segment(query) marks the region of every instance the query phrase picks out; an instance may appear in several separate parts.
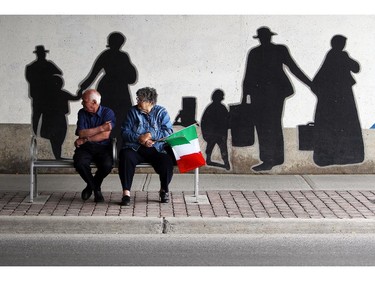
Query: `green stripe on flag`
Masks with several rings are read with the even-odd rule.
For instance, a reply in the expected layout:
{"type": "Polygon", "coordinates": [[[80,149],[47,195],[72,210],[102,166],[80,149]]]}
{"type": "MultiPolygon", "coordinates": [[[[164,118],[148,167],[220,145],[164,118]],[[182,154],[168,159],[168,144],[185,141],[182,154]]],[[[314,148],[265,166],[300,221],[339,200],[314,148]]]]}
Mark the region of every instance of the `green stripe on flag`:
{"type": "Polygon", "coordinates": [[[182,136],[177,136],[179,137],[174,137],[170,138],[170,137],[165,140],[169,145],[173,147],[176,146],[180,145],[189,144],[189,142],[186,138],[182,136]]]}
{"type": "Polygon", "coordinates": [[[183,137],[189,142],[194,139],[196,139],[198,138],[196,130],[196,126],[197,125],[193,124],[181,130],[170,135],[166,140],[169,144],[169,140],[170,140],[177,137],[183,137]]]}

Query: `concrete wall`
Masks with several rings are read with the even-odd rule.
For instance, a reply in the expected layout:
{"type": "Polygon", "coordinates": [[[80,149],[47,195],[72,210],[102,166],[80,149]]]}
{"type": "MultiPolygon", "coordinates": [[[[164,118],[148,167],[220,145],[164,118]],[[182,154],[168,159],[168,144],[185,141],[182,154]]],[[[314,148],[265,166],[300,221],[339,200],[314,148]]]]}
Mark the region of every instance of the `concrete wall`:
{"type": "MultiPolygon", "coordinates": [[[[181,99],[185,96],[197,97],[196,117],[199,122],[206,106],[210,103],[213,90],[220,87],[225,92],[225,105],[239,102],[242,94],[242,83],[248,51],[259,43],[253,36],[259,26],[268,26],[279,35],[272,37],[275,43],[287,45],[294,58],[307,75],[312,78],[320,66],[330,46],[330,40],[334,34],[344,34],[348,39],[346,51],[361,64],[361,72],[353,76],[358,83],[353,87],[365,143],[365,160],[362,164],[319,168],[312,161],[311,152],[298,151],[296,126],[314,120],[316,99],[310,90],[290,75],[296,93],[286,101],[283,119],[286,159],[284,165],[276,167],[270,173],[370,173],[374,157],[372,130],[368,130],[375,122],[375,97],[373,93],[375,89],[375,57],[371,46],[375,46],[375,37],[370,34],[375,28],[375,16],[281,16],[271,15],[259,16],[249,15],[243,16],[170,15],[76,16],[10,16],[0,16],[1,55],[0,66],[0,122],[2,139],[0,150],[0,173],[27,172],[30,131],[29,127],[31,111],[28,87],[24,74],[25,66],[36,58],[33,52],[36,45],[43,44],[50,52],[46,56],[63,70],[66,90],[75,93],[79,84],[88,74],[95,59],[105,48],[108,34],[114,31],[120,31],[128,38],[123,50],[128,53],[138,72],[138,80],[131,88],[133,99],[137,89],[146,86],[155,87],[159,93],[159,103],[165,106],[173,119],[181,108],[181,99]]],[[[229,147],[233,173],[251,173],[250,167],[258,162],[258,150],[256,142],[253,147],[239,148],[229,147]]],[[[72,154],[73,129],[80,102],[72,102],[68,118],[70,126],[64,149],[66,154],[72,154]]],[[[202,170],[208,172],[227,173],[224,169],[210,167],[202,170]]],[[[41,140],[42,146],[41,153],[49,149],[47,140],[41,140]]],[[[202,151],[206,146],[202,140],[202,151]]]]}
{"type": "MultiPolygon", "coordinates": [[[[51,52],[46,56],[64,71],[65,89],[73,93],[77,91],[79,83],[85,78],[98,55],[105,49],[107,37],[112,31],[120,31],[128,38],[122,50],[127,51],[139,74],[137,83],[131,86],[133,97],[137,89],[146,86],[153,86],[159,91],[160,97],[159,103],[166,106],[172,118],[176,116],[181,106],[181,97],[186,96],[197,96],[197,119],[200,120],[202,112],[209,102],[214,88],[221,88],[225,91],[225,104],[240,102],[242,91],[242,83],[248,50],[258,45],[258,40],[253,38],[258,27],[266,25],[279,34],[272,39],[275,43],[287,45],[295,60],[309,77],[313,77],[320,66],[330,46],[330,40],[334,34],[344,34],[348,39],[346,49],[352,57],[361,63],[361,72],[355,76],[357,83],[354,88],[362,128],[369,128],[375,121],[375,98],[373,94],[375,87],[374,73],[375,59],[371,46],[375,46],[375,38],[369,35],[375,27],[375,16],[202,16],[143,16],[133,15],[131,16],[0,16],[0,35],[2,39],[0,50],[2,55],[0,65],[0,96],[4,102],[0,103],[0,123],[26,124],[30,122],[30,101],[24,73],[26,65],[35,59],[34,49],[36,45],[42,44],[51,52]]],[[[284,112],[283,127],[293,127],[313,120],[316,99],[310,90],[290,75],[296,94],[287,100],[284,112]]],[[[75,124],[79,103],[71,103],[70,124],[75,124]]]]}

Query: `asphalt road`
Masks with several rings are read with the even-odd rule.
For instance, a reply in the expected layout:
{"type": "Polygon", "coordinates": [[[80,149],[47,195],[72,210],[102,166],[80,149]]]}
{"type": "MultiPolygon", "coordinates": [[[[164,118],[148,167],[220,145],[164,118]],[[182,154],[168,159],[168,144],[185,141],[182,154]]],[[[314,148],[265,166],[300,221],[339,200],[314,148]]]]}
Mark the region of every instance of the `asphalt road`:
{"type": "Polygon", "coordinates": [[[311,235],[188,235],[69,235],[39,235],[27,235],[1,234],[0,239],[0,265],[11,266],[94,266],[98,265],[109,266],[328,266],[343,265],[347,266],[356,265],[362,266],[375,265],[375,234],[311,235]]]}

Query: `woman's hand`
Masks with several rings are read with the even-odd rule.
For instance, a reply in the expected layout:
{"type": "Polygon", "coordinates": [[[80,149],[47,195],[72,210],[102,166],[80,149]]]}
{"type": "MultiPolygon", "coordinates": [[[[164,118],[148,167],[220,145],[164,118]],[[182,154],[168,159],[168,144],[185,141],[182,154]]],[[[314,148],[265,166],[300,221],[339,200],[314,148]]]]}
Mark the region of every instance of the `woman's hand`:
{"type": "Polygon", "coordinates": [[[151,133],[147,132],[149,133],[146,133],[142,135],[140,135],[138,139],[139,143],[141,143],[142,145],[146,145],[145,144],[147,140],[151,140],[152,136],[151,137],[151,133]]]}
{"type": "Polygon", "coordinates": [[[149,139],[144,143],[144,146],[148,147],[152,147],[153,146],[155,142],[153,140],[149,139]]]}

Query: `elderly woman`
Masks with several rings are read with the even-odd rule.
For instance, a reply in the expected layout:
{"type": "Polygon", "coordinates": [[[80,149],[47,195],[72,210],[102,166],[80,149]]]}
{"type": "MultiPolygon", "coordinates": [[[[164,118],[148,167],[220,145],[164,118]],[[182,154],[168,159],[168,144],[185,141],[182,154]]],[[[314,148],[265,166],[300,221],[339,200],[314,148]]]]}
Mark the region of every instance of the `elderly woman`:
{"type": "Polygon", "coordinates": [[[130,109],[125,120],[122,125],[122,131],[123,145],[119,155],[119,176],[121,181],[123,192],[123,196],[120,205],[126,206],[130,206],[130,192],[135,172],[136,165],[143,162],[150,163],[159,175],[160,181],[160,199],[161,203],[169,203],[169,184],[173,176],[173,168],[174,162],[172,157],[165,151],[165,143],[159,140],[166,137],[173,133],[173,130],[169,115],[164,107],[156,104],[157,100],[157,94],[155,89],[146,87],[138,90],[136,94],[137,96],[137,104],[130,109]]]}

